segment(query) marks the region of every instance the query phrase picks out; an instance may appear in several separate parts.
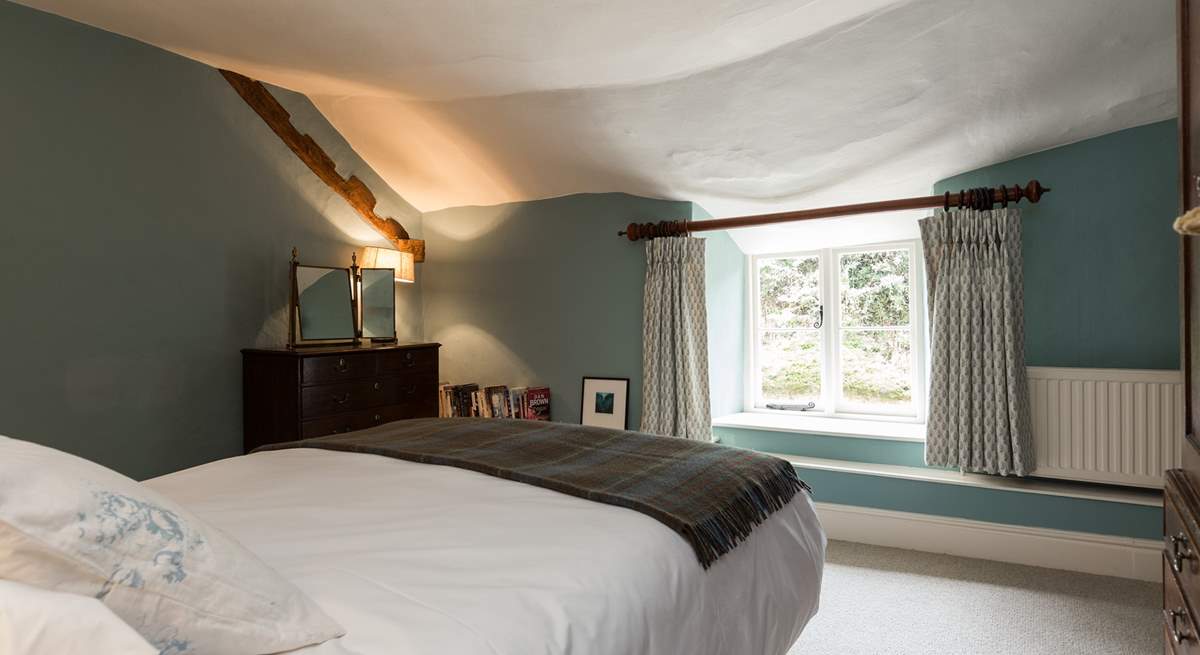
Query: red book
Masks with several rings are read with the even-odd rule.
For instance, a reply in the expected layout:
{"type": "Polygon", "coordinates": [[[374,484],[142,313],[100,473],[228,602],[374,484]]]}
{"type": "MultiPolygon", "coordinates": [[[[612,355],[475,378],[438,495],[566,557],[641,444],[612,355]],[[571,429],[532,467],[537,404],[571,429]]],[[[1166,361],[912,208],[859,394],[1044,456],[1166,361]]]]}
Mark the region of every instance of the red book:
{"type": "Polygon", "coordinates": [[[530,413],[525,418],[532,420],[550,421],[550,389],[547,387],[534,387],[528,389],[526,393],[526,403],[530,413]]]}

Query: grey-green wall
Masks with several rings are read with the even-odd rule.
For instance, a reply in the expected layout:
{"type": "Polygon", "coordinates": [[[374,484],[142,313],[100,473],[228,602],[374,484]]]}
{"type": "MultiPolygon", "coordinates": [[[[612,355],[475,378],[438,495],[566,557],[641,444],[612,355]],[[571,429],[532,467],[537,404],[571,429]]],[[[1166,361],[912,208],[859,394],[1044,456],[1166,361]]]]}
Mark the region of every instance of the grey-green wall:
{"type": "Polygon", "coordinates": [[[744,365],[746,317],[746,257],[726,232],[696,233],[706,238],[706,266],[705,273],[711,410],[714,418],[742,411],[744,403],[744,365]]]}
{"type": "Polygon", "coordinates": [[[1069,367],[1179,369],[1178,237],[1170,227],[1178,209],[1178,162],[1176,121],[1172,120],[1129,129],[1026,156],[952,177],[935,184],[935,193],[979,186],[997,186],[1035,178],[1054,189],[1037,204],[1021,203],[1024,268],[1026,356],[1028,365],[1069,367]]]}
{"type": "MultiPolygon", "coordinates": [[[[0,79],[5,84],[0,109],[0,267],[0,344],[0,434],[36,441],[81,455],[140,479],[241,452],[241,347],[282,343],[286,337],[287,263],[292,245],[309,264],[347,265],[355,246],[377,242],[351,210],[316,179],[211,68],[150,46],[13,4],[0,1],[0,79]]],[[[381,183],[303,96],[279,91],[296,124],[327,148],[344,174],[356,173],[377,193],[382,214],[394,216],[419,236],[420,214],[381,183]]],[[[403,286],[397,294],[400,338],[420,337],[420,284],[403,286]]]]}
{"type": "MultiPolygon", "coordinates": [[[[1178,241],[1171,228],[1178,196],[1176,128],[1173,120],[1127,130],[1056,148],[949,178],[935,184],[935,192],[1005,184],[1037,178],[1054,190],[1034,206],[1022,202],[1026,344],[1027,364],[1043,366],[1172,369],[1179,368],[1178,317],[1178,241]]],[[[947,485],[800,468],[801,476],[812,484],[818,501],[1034,526],[1154,539],[1161,532],[1161,508],[947,485]]],[[[821,435],[720,428],[714,430],[724,443],[764,451],[830,459],[923,467],[923,444],[821,435]]]]}
{"type": "Polygon", "coordinates": [[[482,207],[460,207],[425,213],[423,223],[430,257],[422,272],[425,279],[423,311],[426,339],[442,343],[441,378],[454,383],[506,384],[510,386],[541,384],[551,387],[553,420],[578,422],[582,376],[631,378],[629,424],[632,429],[640,424],[641,394],[642,292],[645,273],[644,245],[618,238],[616,232],[627,223],[685,218],[691,214],[691,203],[646,199],[619,193],[573,195],[543,200],[482,207]]]}
{"type": "MultiPolygon", "coordinates": [[[[633,430],[639,425],[641,404],[642,294],[645,272],[644,245],[617,238],[614,232],[625,223],[709,217],[703,209],[688,202],[656,200],[615,193],[578,195],[484,207],[457,207],[424,214],[427,247],[438,255],[425,264],[424,314],[427,339],[442,343],[442,379],[456,383],[524,385],[541,384],[551,386],[553,420],[578,422],[582,375],[631,378],[629,424],[633,430]]],[[[725,232],[706,233],[706,276],[712,409],[714,416],[740,411],[742,404],[742,359],[744,336],[745,259],[741,251],[725,232]]]]}

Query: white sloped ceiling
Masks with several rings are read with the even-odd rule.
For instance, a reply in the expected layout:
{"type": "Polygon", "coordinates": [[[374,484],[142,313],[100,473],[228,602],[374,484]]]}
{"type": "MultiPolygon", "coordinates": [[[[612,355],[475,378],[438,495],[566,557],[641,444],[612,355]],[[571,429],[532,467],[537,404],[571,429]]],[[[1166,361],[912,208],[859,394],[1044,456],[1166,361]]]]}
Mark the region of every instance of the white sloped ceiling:
{"type": "MultiPolygon", "coordinates": [[[[1166,0],[569,0],[550,2],[530,0],[204,0],[21,0],[26,4],[307,94],[350,143],[398,192],[423,212],[456,205],[489,204],[583,192],[615,191],[696,201],[717,217],[926,194],[935,180],[978,166],[1175,115],[1174,3],[1166,0]]],[[[772,232],[738,238],[746,250],[760,251],[772,232]]]]}

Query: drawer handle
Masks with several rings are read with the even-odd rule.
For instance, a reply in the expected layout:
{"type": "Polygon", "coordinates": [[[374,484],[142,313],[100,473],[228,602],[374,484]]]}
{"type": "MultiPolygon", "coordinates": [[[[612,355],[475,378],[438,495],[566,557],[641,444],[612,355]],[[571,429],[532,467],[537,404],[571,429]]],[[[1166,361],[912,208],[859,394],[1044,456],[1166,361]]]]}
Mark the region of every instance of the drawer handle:
{"type": "Polygon", "coordinates": [[[416,384],[412,384],[407,387],[405,391],[406,395],[412,395],[416,393],[418,388],[416,384]]]}
{"type": "Polygon", "coordinates": [[[350,393],[346,391],[340,398],[336,396],[334,398],[334,402],[339,405],[345,405],[349,401],[350,397],[350,393]]]}
{"type": "Polygon", "coordinates": [[[373,389],[377,391],[382,389],[382,383],[380,382],[375,382],[373,385],[373,389]]]}
{"type": "Polygon", "coordinates": [[[376,423],[380,422],[382,418],[380,414],[374,414],[373,419],[376,423]]]}
{"type": "Polygon", "coordinates": [[[346,373],[349,369],[345,358],[339,358],[335,367],[335,370],[339,373],[346,373]]]}
{"type": "Polygon", "coordinates": [[[1185,611],[1181,606],[1173,610],[1167,609],[1163,610],[1164,621],[1165,621],[1171,634],[1173,642],[1177,645],[1192,638],[1192,635],[1187,632],[1182,630],[1179,626],[1180,619],[1184,619],[1186,615],[1185,611]]]}
{"type": "Polygon", "coordinates": [[[1183,561],[1194,557],[1188,538],[1182,531],[1175,535],[1169,536],[1171,568],[1177,573],[1183,572],[1183,561]]]}

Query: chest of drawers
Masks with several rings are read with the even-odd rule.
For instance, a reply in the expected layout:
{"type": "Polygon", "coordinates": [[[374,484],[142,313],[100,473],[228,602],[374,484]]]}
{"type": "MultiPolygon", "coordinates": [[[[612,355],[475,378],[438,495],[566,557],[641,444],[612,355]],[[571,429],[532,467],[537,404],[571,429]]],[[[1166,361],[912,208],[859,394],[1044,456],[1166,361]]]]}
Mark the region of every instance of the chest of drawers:
{"type": "Polygon", "coordinates": [[[248,452],[262,445],[357,430],[392,421],[438,415],[438,343],[421,343],[367,348],[261,349],[243,349],[244,448],[248,452]]]}
{"type": "Polygon", "coordinates": [[[1200,506],[1187,472],[1183,470],[1169,470],[1167,474],[1167,482],[1164,492],[1163,612],[1163,627],[1166,644],[1165,652],[1180,655],[1188,653],[1200,653],[1195,609],[1200,598],[1200,550],[1197,546],[1200,535],[1200,524],[1197,520],[1200,506]]]}

